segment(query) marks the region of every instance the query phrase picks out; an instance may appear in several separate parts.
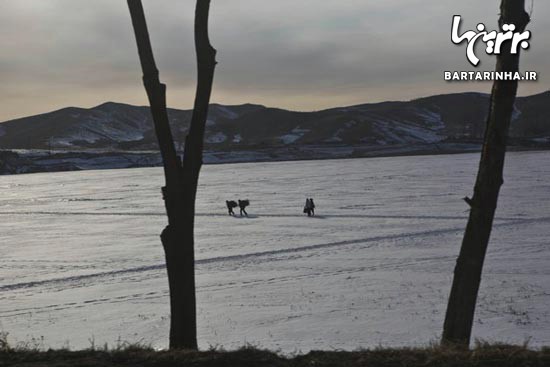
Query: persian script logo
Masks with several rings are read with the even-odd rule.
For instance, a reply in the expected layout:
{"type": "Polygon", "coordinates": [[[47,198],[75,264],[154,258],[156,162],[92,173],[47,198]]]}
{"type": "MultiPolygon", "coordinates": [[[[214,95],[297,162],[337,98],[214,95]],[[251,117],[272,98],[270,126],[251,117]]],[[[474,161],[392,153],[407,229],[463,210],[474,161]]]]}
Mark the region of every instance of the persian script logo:
{"type": "Polygon", "coordinates": [[[458,45],[466,41],[467,45],[466,55],[468,60],[474,67],[480,63],[480,59],[476,56],[475,49],[476,43],[480,40],[486,45],[485,50],[488,55],[496,54],[500,54],[502,46],[505,42],[511,42],[511,54],[517,54],[519,47],[527,50],[530,46],[529,41],[531,37],[531,31],[515,32],[516,28],[515,24],[502,24],[502,32],[492,31],[488,32],[484,24],[480,22],[477,26],[477,32],[473,30],[469,30],[460,35],[459,31],[461,20],[461,15],[455,15],[453,19],[451,39],[453,44],[458,45]]]}

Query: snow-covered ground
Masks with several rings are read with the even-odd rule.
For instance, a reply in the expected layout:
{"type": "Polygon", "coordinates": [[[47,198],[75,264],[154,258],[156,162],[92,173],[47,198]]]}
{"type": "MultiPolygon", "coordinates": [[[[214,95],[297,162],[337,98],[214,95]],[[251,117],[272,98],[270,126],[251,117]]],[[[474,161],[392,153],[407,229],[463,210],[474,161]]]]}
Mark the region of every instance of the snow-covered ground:
{"type": "MultiPolygon", "coordinates": [[[[479,154],[217,165],[204,167],[198,200],[197,241],[198,320],[200,347],[217,346],[236,348],[246,343],[289,352],[316,349],[354,349],[358,347],[424,345],[439,338],[453,270],[467,216],[463,196],[471,194],[479,154]],[[230,217],[226,214],[225,199],[250,199],[249,218],[230,217]],[[301,213],[305,197],[315,198],[318,216],[310,219],[301,213]]],[[[120,341],[152,343],[156,347],[166,347],[169,322],[167,284],[159,235],[166,221],[160,195],[162,168],[149,168],[6,176],[0,178],[0,331],[8,332],[11,343],[44,338],[44,346],[80,348],[120,341]]],[[[550,344],[550,152],[509,153],[504,185],[480,291],[474,334],[477,339],[518,343],[528,340],[533,347],[550,344]]]]}

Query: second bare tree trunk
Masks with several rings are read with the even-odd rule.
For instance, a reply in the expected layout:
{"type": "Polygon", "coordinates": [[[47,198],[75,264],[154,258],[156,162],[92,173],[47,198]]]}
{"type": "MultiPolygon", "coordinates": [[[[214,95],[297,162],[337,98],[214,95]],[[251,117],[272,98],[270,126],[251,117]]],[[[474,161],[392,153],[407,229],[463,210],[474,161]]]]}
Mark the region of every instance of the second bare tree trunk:
{"type": "MultiPolygon", "coordinates": [[[[503,182],[503,171],[507,138],[512,116],[518,85],[517,81],[495,81],[493,85],[482,153],[472,200],[467,200],[471,207],[470,213],[459,256],[455,268],[453,282],[448,304],[441,343],[468,347],[471,335],[477,298],[484,260],[490,236],[500,188],[503,182]]],[[[522,32],[530,20],[524,9],[524,0],[501,0],[500,28],[505,24],[515,24],[516,30],[522,32]]],[[[511,41],[503,47],[502,53],[497,56],[496,71],[515,72],[519,70],[519,54],[511,55],[511,41]]]]}

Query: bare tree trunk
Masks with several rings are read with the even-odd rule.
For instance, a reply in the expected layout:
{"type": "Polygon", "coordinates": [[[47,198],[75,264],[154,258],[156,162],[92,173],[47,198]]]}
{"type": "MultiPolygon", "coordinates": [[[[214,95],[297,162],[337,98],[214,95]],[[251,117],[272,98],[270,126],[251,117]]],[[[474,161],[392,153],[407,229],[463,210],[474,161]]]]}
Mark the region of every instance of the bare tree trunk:
{"type": "MultiPolygon", "coordinates": [[[[491,231],[500,188],[503,182],[503,170],[507,138],[517,91],[518,81],[495,81],[493,85],[483,147],[473,198],[466,200],[471,207],[469,218],[454,273],[454,277],[446,314],[441,343],[469,347],[477,296],[481,280],[482,269],[491,231]]],[[[504,24],[515,24],[517,31],[523,31],[530,20],[524,8],[524,0],[502,0],[500,8],[501,12],[499,22],[500,28],[504,24]]],[[[503,45],[502,53],[497,56],[496,71],[515,72],[519,70],[519,54],[511,55],[511,41],[503,45]]]]}
{"type": "Polygon", "coordinates": [[[169,225],[162,231],[161,238],[165,253],[170,292],[171,317],[170,334],[170,349],[197,349],[194,256],[194,230],[195,202],[199,175],[202,162],[204,133],[212,87],[215,64],[215,51],[210,44],[208,36],[208,20],[210,0],[197,0],[195,18],[195,41],[198,65],[198,82],[195,103],[189,133],[186,139],[183,165],[177,156],[170,128],[166,106],[165,85],[160,83],[151,47],[141,0],[127,0],[131,14],[144,76],[144,83],[149,99],[157,136],[163,160],[166,180],[166,186],[162,188],[169,225]]]}

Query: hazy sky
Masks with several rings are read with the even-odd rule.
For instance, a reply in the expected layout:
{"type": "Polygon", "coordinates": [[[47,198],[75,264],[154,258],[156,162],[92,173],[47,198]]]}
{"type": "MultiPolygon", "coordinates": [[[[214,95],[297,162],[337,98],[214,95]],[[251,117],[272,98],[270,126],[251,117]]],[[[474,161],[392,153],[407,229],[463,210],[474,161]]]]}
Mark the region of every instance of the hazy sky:
{"type": "MultiPolygon", "coordinates": [[[[472,29],[479,22],[484,22],[490,30],[496,28],[500,0],[276,0],[212,0],[210,24],[211,41],[219,52],[212,101],[227,104],[256,103],[299,110],[313,110],[329,107],[388,100],[405,100],[433,94],[466,91],[490,91],[491,82],[446,83],[443,79],[444,70],[471,70],[465,56],[465,46],[453,46],[450,41],[451,20],[454,14],[462,15],[467,29],[472,29]]],[[[141,82],[141,74],[126,1],[122,0],[0,0],[0,121],[70,106],[90,107],[108,101],[146,105],[146,98],[141,82]]],[[[177,108],[189,108],[193,102],[195,83],[195,59],[192,30],[194,0],[143,0],[161,78],[168,86],[168,104],[177,108]]],[[[539,71],[538,83],[521,83],[519,92],[522,96],[549,89],[550,61],[550,0],[535,0],[533,18],[529,28],[533,33],[530,50],[522,54],[521,69],[539,71]]],[[[493,70],[495,58],[484,56],[479,70],[493,70]]],[[[530,10],[532,1],[525,0],[530,10]]]]}

